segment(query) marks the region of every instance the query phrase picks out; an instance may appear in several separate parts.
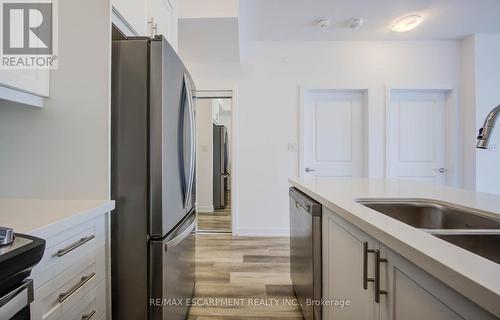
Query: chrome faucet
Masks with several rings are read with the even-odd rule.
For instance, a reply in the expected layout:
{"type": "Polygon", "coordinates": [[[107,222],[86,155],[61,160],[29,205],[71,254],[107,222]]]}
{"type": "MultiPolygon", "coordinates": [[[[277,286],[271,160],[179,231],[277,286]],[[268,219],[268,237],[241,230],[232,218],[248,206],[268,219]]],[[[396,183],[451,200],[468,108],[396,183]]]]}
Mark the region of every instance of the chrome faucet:
{"type": "Polygon", "coordinates": [[[482,149],[487,149],[489,140],[495,125],[496,120],[498,116],[500,113],[500,105],[499,105],[493,109],[487,116],[484,123],[482,128],[479,129],[479,134],[477,138],[477,143],[476,147],[482,149]]]}

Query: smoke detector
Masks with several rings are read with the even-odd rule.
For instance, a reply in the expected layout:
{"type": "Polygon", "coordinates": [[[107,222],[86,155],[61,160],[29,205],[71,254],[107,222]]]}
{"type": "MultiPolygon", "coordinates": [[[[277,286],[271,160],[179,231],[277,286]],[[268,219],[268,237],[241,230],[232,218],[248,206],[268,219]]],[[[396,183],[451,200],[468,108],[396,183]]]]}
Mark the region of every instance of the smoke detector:
{"type": "Polygon", "coordinates": [[[323,29],[327,29],[330,25],[330,19],[326,18],[321,18],[323,19],[319,19],[316,24],[318,28],[323,29]]]}
{"type": "Polygon", "coordinates": [[[352,30],[357,30],[362,27],[362,26],[364,22],[362,17],[356,17],[352,18],[348,21],[347,26],[352,30]]]}

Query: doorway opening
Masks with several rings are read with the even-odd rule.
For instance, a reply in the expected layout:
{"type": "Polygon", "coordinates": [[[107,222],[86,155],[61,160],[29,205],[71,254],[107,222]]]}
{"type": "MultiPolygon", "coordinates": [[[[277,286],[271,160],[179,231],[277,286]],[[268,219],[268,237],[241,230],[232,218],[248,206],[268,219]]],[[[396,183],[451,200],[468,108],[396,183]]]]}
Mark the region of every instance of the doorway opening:
{"type": "Polygon", "coordinates": [[[197,157],[197,180],[196,184],[198,223],[197,231],[203,233],[232,233],[233,216],[232,203],[232,187],[233,153],[232,139],[233,133],[232,114],[233,110],[232,91],[196,91],[196,113],[197,135],[196,145],[197,157]]]}

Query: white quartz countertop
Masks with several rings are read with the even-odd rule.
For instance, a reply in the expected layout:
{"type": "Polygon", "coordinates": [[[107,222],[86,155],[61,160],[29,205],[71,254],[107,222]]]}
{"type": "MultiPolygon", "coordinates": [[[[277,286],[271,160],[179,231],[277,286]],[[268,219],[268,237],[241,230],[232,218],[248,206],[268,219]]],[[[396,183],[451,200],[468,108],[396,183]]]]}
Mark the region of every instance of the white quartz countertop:
{"type": "Polygon", "coordinates": [[[357,199],[391,198],[418,199],[431,200],[438,203],[449,204],[466,209],[472,209],[482,214],[500,219],[500,196],[491,194],[479,193],[462,189],[435,186],[400,180],[391,180],[360,178],[309,178],[303,179],[288,179],[291,184],[359,228],[456,290],[496,316],[500,318],[500,265],[449,243],[431,235],[362,205],[356,202],[357,199]]]}
{"type": "Polygon", "coordinates": [[[86,216],[90,217],[113,210],[115,206],[115,202],[110,200],[52,200],[30,199],[16,199],[0,198],[0,226],[14,228],[14,232],[31,234],[41,229],[68,219],[86,216]]]}

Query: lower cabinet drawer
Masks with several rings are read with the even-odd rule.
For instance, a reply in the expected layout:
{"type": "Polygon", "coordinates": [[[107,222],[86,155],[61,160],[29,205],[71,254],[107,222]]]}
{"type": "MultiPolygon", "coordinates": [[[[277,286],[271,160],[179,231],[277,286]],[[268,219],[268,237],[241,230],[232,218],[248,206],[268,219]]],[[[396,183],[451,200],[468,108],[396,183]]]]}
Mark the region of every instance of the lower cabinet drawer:
{"type": "Polygon", "coordinates": [[[97,287],[79,301],[75,308],[70,311],[62,316],[60,320],[98,320],[105,319],[106,315],[106,291],[105,280],[103,280],[97,287]]]}
{"type": "MultiPolygon", "coordinates": [[[[63,230],[59,227],[52,230],[46,230],[42,233],[35,235],[46,240],[46,247],[44,255],[40,262],[33,270],[31,277],[33,279],[35,289],[40,287],[63,272],[67,269],[73,267],[78,260],[86,255],[90,259],[96,259],[96,248],[105,245],[105,223],[104,216],[100,216],[81,224],[73,225],[69,225],[63,230]]],[[[104,251],[102,253],[104,259],[104,251]]]]}
{"type": "Polygon", "coordinates": [[[82,306],[82,299],[91,293],[99,283],[103,282],[105,273],[104,245],[95,249],[97,253],[102,252],[98,259],[88,261],[88,257],[83,257],[83,259],[76,259],[74,264],[70,267],[51,280],[35,290],[34,295],[34,301],[31,308],[32,320],[60,320],[58,319],[70,320],[66,316],[60,318],[78,306],[82,306]]]}

